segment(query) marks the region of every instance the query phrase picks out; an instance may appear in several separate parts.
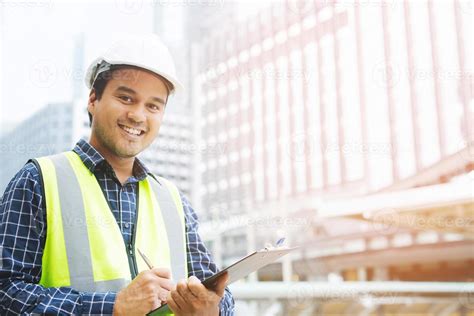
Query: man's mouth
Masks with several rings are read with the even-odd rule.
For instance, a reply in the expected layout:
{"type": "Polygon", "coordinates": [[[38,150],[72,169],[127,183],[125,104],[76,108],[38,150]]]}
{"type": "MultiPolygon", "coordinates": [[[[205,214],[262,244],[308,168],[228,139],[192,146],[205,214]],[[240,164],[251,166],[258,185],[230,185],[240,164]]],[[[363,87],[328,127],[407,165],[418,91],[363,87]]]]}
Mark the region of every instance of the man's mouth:
{"type": "Polygon", "coordinates": [[[120,128],[130,135],[135,136],[140,136],[144,134],[146,132],[142,130],[130,127],[120,124],[118,124],[120,128]]]}

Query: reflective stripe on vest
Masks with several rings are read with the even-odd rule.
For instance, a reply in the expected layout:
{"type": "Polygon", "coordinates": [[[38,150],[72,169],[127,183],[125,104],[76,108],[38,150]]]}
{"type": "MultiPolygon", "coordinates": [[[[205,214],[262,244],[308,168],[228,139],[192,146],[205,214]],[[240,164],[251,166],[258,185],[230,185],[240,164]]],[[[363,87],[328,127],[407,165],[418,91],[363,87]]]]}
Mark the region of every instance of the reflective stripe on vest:
{"type": "MultiPolygon", "coordinates": [[[[48,287],[69,286],[79,291],[97,292],[118,291],[130,282],[131,277],[126,248],[121,232],[94,174],[90,172],[76,153],[68,152],[37,159],[43,180],[46,204],[47,224],[46,244],[43,251],[41,285],[48,287]]],[[[187,277],[186,247],[184,212],[178,189],[168,181],[162,178],[155,179],[150,176],[139,182],[137,205],[137,226],[135,232],[135,253],[138,248],[147,255],[155,267],[170,268],[174,281],[187,277]]],[[[138,272],[149,269],[139,255],[136,259],[138,272]]]]}

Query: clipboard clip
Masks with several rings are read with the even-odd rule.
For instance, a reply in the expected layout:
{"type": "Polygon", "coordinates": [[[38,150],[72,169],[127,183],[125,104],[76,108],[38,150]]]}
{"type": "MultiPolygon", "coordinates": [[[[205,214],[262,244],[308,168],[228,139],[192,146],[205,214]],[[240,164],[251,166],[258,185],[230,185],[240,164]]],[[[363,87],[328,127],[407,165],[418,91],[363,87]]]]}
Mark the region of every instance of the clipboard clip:
{"type": "Polygon", "coordinates": [[[269,243],[265,245],[264,250],[268,251],[269,250],[274,250],[274,249],[283,247],[284,242],[286,238],[285,237],[281,237],[283,238],[278,239],[274,246],[270,244],[269,243]]]}

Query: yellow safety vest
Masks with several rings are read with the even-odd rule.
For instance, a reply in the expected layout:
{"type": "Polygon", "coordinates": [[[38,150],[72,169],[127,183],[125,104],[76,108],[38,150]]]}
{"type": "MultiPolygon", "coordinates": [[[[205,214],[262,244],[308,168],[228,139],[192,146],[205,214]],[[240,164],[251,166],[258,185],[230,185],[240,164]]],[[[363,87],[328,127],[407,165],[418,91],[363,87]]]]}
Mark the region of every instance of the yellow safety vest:
{"type": "Polygon", "coordinates": [[[95,176],[83,163],[77,154],[72,151],[36,159],[43,181],[46,204],[47,224],[46,240],[42,260],[42,273],[40,284],[46,287],[71,287],[79,291],[96,292],[117,291],[126,286],[140,272],[149,268],[140,256],[136,256],[138,247],[150,259],[155,267],[165,267],[171,270],[173,280],[187,278],[186,239],[183,207],[177,188],[165,179],[150,176],[139,182],[138,188],[136,224],[131,247],[126,246],[119,228],[95,176]]]}

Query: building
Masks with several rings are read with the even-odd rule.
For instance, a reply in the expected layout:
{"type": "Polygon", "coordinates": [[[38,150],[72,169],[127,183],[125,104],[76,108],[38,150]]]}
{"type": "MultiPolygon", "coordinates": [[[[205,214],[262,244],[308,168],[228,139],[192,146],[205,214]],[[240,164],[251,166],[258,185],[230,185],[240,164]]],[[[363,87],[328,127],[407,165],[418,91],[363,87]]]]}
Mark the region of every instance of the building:
{"type": "Polygon", "coordinates": [[[71,149],[75,142],[77,136],[81,134],[82,130],[81,128],[82,120],[76,118],[80,113],[75,110],[72,103],[56,103],[46,105],[46,106],[21,123],[1,138],[2,154],[2,167],[0,171],[0,185],[2,193],[11,179],[15,174],[29,159],[57,153],[71,149]]]}
{"type": "MultiPolygon", "coordinates": [[[[264,281],[321,281],[332,282],[355,281],[446,281],[465,282],[474,279],[471,268],[474,259],[471,221],[474,216],[472,181],[474,167],[472,118],[474,109],[472,87],[472,25],[469,6],[457,1],[378,2],[284,1],[275,3],[242,23],[226,23],[226,27],[211,30],[201,42],[204,51],[199,59],[200,75],[196,81],[198,115],[203,143],[209,146],[219,146],[225,150],[204,152],[200,163],[202,204],[208,207],[203,229],[219,263],[225,265],[265,244],[286,235],[289,243],[303,245],[301,252],[263,270],[249,279],[264,281]]],[[[344,303],[340,313],[352,313],[361,306],[353,298],[344,303]]],[[[394,311],[412,311],[421,306],[407,308],[398,299],[394,311]]],[[[314,302],[303,313],[316,313],[321,304],[314,302]]],[[[453,311],[465,312],[466,304],[456,304],[453,311]]],[[[385,307],[380,303],[373,306],[372,311],[379,311],[385,307]]],[[[274,303],[259,301],[261,309],[274,303]]]]}
{"type": "Polygon", "coordinates": [[[192,198],[192,159],[195,152],[197,150],[191,141],[192,137],[191,120],[189,116],[182,114],[171,113],[166,112],[163,121],[158,137],[153,144],[140,155],[140,157],[154,174],[164,177],[173,182],[184,195],[188,198],[192,198]]]}

